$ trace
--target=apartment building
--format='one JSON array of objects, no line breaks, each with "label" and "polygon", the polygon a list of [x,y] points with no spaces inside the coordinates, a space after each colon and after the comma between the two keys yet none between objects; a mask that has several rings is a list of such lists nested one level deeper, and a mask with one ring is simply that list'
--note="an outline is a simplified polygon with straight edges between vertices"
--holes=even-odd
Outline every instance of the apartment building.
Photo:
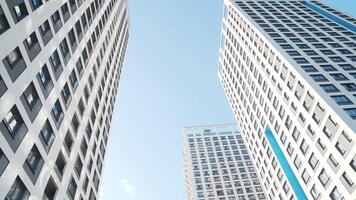
[{"label": "apartment building", "polygon": [[325,199],[342,200],[355,199],[356,161],[356,19],[325,4],[312,0],[258,0],[254,1],[240,0],[225,0],[222,19],[222,29],[218,75],[247,145],[269,199]]},{"label": "apartment building", "polygon": [[184,169],[186,194],[188,200],[248,200],[267,199],[258,175],[256,171],[247,147],[236,124],[230,124],[228,125],[218,125],[198,126],[188,127],[184,128],[183,144],[184,146]]},{"label": "apartment building", "polygon": [[129,34],[129,21],[126,0],[1,0],[0,5],[0,140],[0,199],[14,200],[37,199],[97,199],[99,187],[114,105]]}]

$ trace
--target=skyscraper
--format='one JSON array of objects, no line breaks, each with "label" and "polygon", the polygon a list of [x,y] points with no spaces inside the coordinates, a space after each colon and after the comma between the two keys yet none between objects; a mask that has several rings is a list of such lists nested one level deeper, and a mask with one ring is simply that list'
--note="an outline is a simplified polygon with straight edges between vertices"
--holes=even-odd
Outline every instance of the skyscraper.
[{"label": "skyscraper", "polygon": [[242,133],[247,142],[267,193],[270,199],[354,199],[356,195],[355,189],[356,173],[356,27],[356,19],[317,1],[291,0],[285,1],[276,0],[256,1],[236,1],[224,0],[221,43],[219,55],[219,69],[218,75]]},{"label": "skyscraper", "polygon": [[230,125],[221,125],[197,126],[184,128],[184,152],[184,163],[185,185],[188,200],[243,200],[266,199],[266,197],[259,178],[252,161],[248,150],[238,128],[234,123]]},{"label": "skyscraper", "polygon": [[109,135],[110,124],[129,34],[129,23],[126,0],[2,0],[0,4],[0,138],[0,199],[66,199],[97,199],[106,147]]}]

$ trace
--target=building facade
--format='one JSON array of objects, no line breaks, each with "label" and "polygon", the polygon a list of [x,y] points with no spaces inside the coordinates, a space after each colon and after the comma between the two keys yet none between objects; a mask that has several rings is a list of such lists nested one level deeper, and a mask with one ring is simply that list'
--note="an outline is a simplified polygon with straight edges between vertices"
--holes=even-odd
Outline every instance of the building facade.
[{"label": "building facade", "polygon": [[2,0],[0,4],[0,118],[0,199],[97,199],[106,147],[109,135],[110,124],[129,34],[129,22],[126,0]]},{"label": "building facade", "polygon": [[221,125],[199,126],[184,128],[183,144],[184,146],[184,164],[185,186],[188,200],[243,200],[266,199],[264,191],[248,150],[238,128],[234,123],[230,125]]},{"label": "building facade", "polygon": [[221,43],[219,54],[219,66],[218,75],[242,133],[246,141],[269,199],[355,199],[356,161],[356,19],[317,1],[292,0],[238,1],[224,0]]}]

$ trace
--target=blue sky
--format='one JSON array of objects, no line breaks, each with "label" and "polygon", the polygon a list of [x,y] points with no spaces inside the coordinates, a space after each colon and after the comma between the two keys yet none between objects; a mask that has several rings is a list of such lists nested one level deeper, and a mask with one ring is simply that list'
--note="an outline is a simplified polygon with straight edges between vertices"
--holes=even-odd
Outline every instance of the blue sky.
[{"label": "blue sky", "polygon": [[[101,199],[116,200],[180,200],[185,199],[183,173],[182,144],[182,126],[228,123],[234,122],[234,118],[217,77],[217,66],[222,0],[155,0],[151,1],[143,0],[129,0],[131,27],[128,49],[120,82],[118,98],[116,104],[104,167],[101,191]],[[356,0],[322,0],[325,2],[351,14],[356,15]]]}]

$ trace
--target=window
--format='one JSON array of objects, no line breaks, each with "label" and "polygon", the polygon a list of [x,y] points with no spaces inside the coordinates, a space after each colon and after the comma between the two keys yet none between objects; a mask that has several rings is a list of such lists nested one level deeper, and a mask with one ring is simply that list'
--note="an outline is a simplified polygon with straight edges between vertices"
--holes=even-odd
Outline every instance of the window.
[{"label": "window", "polygon": [[79,126],[79,124],[80,126],[79,121],[76,114],[74,114],[74,115],[71,122],[72,126],[73,129],[75,134],[78,132]]},{"label": "window", "polygon": [[76,0],[69,0],[70,7],[72,12],[72,14],[76,11],[77,7],[75,1]]},{"label": "window", "polygon": [[58,99],[57,100],[54,105],[51,112],[52,112],[52,115],[57,123],[60,123],[61,119],[63,116],[63,110]]},{"label": "window", "polygon": [[345,62],[345,60],[340,57],[336,56],[332,57],[329,57],[329,59],[330,59],[334,62]]},{"label": "window", "polygon": [[55,32],[56,34],[62,26],[62,24],[60,16],[58,9],[51,17],[51,18]]},{"label": "window", "polygon": [[323,75],[321,74],[316,74],[314,75],[310,75],[314,81],[319,82],[324,82],[329,80]]},{"label": "window", "polygon": [[355,157],[351,160],[350,164],[351,168],[356,172],[356,158]]},{"label": "window", "polygon": [[35,32],[33,32],[29,37],[24,40],[25,47],[27,51],[30,61],[31,61],[37,56],[41,49],[39,45],[37,37]]},{"label": "window", "polygon": [[356,119],[356,108],[350,108],[348,109],[344,109],[351,118]]},{"label": "window", "polygon": [[35,10],[43,4],[42,1],[43,0],[30,0],[32,8],[32,10]]},{"label": "window", "polygon": [[69,42],[72,48],[72,50],[75,50],[77,46],[77,41],[74,31],[73,27],[70,32],[68,34]]},{"label": "window", "polygon": [[82,153],[85,159],[87,151],[88,147],[87,143],[85,139],[86,138],[83,138],[81,144],[80,148]]},{"label": "window", "polygon": [[329,75],[332,76],[336,81],[340,81],[349,80],[344,74],[338,73],[334,73]]},{"label": "window", "polygon": [[293,58],[298,64],[302,64],[309,63],[305,58]]},{"label": "window", "polygon": [[29,86],[27,88],[23,94],[27,104],[31,111],[33,109],[36,103],[36,102],[40,101],[39,98],[39,97],[36,91],[33,83],[31,82]]},{"label": "window", "polygon": [[341,64],[338,66],[342,67],[345,71],[348,71],[355,70],[356,68],[350,64]]},{"label": "window", "polygon": [[340,92],[339,89],[338,89],[332,84],[324,84],[320,85],[322,89],[324,89],[325,92],[329,93]]},{"label": "window", "polygon": [[24,168],[26,172],[29,176],[32,182],[35,183],[40,173],[44,163],[44,161],[36,145],[34,145],[31,150],[26,159],[25,163]]},{"label": "window", "polygon": [[40,139],[45,148],[47,152],[48,153],[51,146],[52,145],[55,138],[55,135],[50,123],[47,119],[41,131],[40,132]]},{"label": "window", "polygon": [[3,11],[1,5],[0,7],[0,35],[9,29],[10,27],[7,20],[5,15]]},{"label": "window", "polygon": [[79,178],[80,178],[82,169],[83,168],[83,164],[81,160],[79,154],[78,156],[75,164],[75,168],[74,166],[77,175],[78,177]]},{"label": "window", "polygon": [[25,69],[27,67],[24,61],[21,53],[19,48],[17,46],[13,51],[8,54],[3,60],[3,64],[4,64],[7,71],[8,72],[11,79],[14,82],[18,77]]},{"label": "window", "polygon": [[73,145],[73,139],[70,132],[68,131],[66,134],[64,141],[65,146],[67,151],[69,154],[69,156]]},{"label": "window", "polygon": [[83,116],[85,111],[85,106],[82,100],[82,98],[81,98],[78,103],[78,106],[77,106],[80,116]]},{"label": "window", "polygon": [[315,67],[310,65],[305,65],[307,66],[301,66],[305,72],[317,72],[318,71]]},{"label": "window", "polygon": [[61,63],[57,50],[55,50],[50,56],[50,60],[49,58],[52,67],[56,73],[61,67]]},{"label": "window", "polygon": [[20,98],[30,119],[31,121],[32,123],[36,117],[42,106],[42,104],[34,85],[32,81],[30,84],[23,93],[23,94]]},{"label": "window", "polygon": [[51,177],[50,177],[47,183],[46,187],[44,191],[43,198],[45,200],[50,200],[55,199],[58,188],[53,178]]},{"label": "window", "polygon": [[331,195],[329,195],[332,200],[342,200],[343,198],[342,194],[337,190],[337,187],[335,187],[330,194]]},{"label": "window", "polygon": [[2,133],[12,149],[15,152],[22,141],[28,130],[15,104],[11,109],[5,116],[2,120],[2,122],[0,128],[0,132]]},{"label": "window", "polygon": [[15,180],[5,198],[5,200],[26,200],[29,198],[30,194],[28,190],[18,175]]},{"label": "window", "polygon": [[47,65],[44,65],[38,73],[37,76],[37,78],[40,84],[42,91],[44,94],[45,98],[47,98],[47,97],[51,91],[53,87],[53,82],[52,82],[50,74],[48,70]]},{"label": "window", "polygon": [[336,68],[331,65],[320,65],[321,68],[325,71],[336,71]]},{"label": "window", "polygon": [[[20,119],[16,118],[16,116],[11,110],[5,117],[3,120],[3,121],[6,125],[6,126],[11,134],[14,135],[15,135],[15,130],[16,132],[17,128],[21,122],[17,121]],[[17,109],[16,107],[16,112],[18,112]]]},{"label": "window", "polygon": [[63,58],[63,59],[65,63],[66,64],[70,58],[70,53],[69,48],[67,42],[68,41],[64,38],[60,44],[60,48]]},{"label": "window", "polygon": [[61,97],[62,95],[63,100],[67,106],[68,106],[71,99],[71,94],[67,83],[66,83],[63,88],[61,92]]},{"label": "window", "polygon": [[332,98],[337,104],[342,105],[347,105],[354,104],[350,101],[349,97],[348,99],[345,95],[337,95],[335,96],[331,96]]},{"label": "window", "polygon": [[356,91],[356,84],[354,83],[344,83],[342,84],[341,84],[345,89],[351,92]]},{"label": "window", "polygon": [[18,47],[16,48],[11,52],[10,53],[6,58],[8,62],[11,67],[15,66],[15,65],[22,57],[21,53]]},{"label": "window", "polygon": [[83,187],[82,185],[84,191],[86,192],[87,190],[88,185],[89,181],[88,177],[86,175],[83,183]]},{"label": "window", "polygon": [[309,164],[313,170],[316,168],[319,161],[318,160],[314,153],[312,153],[309,160]]},{"label": "window", "polygon": [[300,149],[304,155],[305,155],[308,150],[309,146],[305,141],[305,139],[303,139],[301,145],[300,144]]},{"label": "window", "polygon": [[58,155],[58,156],[55,163],[56,169],[56,170],[58,177],[62,178],[63,175],[65,170],[66,165],[66,161],[61,151]]},{"label": "window", "polygon": [[71,179],[68,185],[67,192],[67,193],[69,197],[69,198],[73,200],[75,197],[76,192],[77,188],[77,185],[73,177],[71,177]]},{"label": "window", "polygon": [[2,174],[5,170],[9,162],[8,158],[6,156],[0,147],[0,178]]},{"label": "window", "polygon": [[330,50],[321,50],[321,52],[325,55],[335,55],[335,52],[334,52]]},{"label": "window", "polygon": [[326,173],[325,169],[322,169],[318,177],[323,186],[325,187],[328,182],[329,182],[330,178],[330,176]]},{"label": "window", "polygon": [[82,52],[83,61],[86,66],[89,61],[89,58],[85,47]]},{"label": "window", "polygon": [[352,187],[354,184],[354,182],[350,176],[345,172],[342,174],[343,179],[346,181],[347,185],[347,187]]},{"label": "window", "polygon": [[313,50],[304,50],[304,53],[308,55],[309,56],[317,55],[317,53]]},{"label": "window", "polygon": [[75,25],[76,33],[77,31],[78,40],[80,41],[82,39],[83,35],[82,29],[80,23],[80,21],[78,20]]},{"label": "window", "polygon": [[320,194],[321,193],[317,190],[316,185],[314,185],[311,190],[310,192],[314,200],[318,199],[318,198]]},{"label": "window", "polygon": [[80,56],[76,64],[76,68],[78,73],[80,77],[83,75],[84,70],[82,69],[84,69],[83,66],[82,62]]},{"label": "window", "polygon": [[326,60],[324,58],[320,57],[312,57],[311,59],[315,61],[313,62],[320,63],[326,63]]},{"label": "window", "polygon": [[61,8],[63,19],[64,17],[64,22],[66,22],[70,17],[70,15],[68,5],[66,2]]},{"label": "window", "polygon": [[45,21],[45,22],[40,25],[39,30],[41,34],[41,35],[44,45],[46,45],[52,37],[52,34],[48,20]]},{"label": "window", "polygon": [[77,87],[78,83],[78,81],[77,76],[74,69],[73,69],[69,77],[71,85],[74,91]]},{"label": "window", "polygon": [[22,3],[20,0],[20,3],[19,3],[13,7],[13,13],[14,13],[16,17],[15,21],[16,23],[20,21],[28,15],[28,11],[25,4],[22,0]]}]

